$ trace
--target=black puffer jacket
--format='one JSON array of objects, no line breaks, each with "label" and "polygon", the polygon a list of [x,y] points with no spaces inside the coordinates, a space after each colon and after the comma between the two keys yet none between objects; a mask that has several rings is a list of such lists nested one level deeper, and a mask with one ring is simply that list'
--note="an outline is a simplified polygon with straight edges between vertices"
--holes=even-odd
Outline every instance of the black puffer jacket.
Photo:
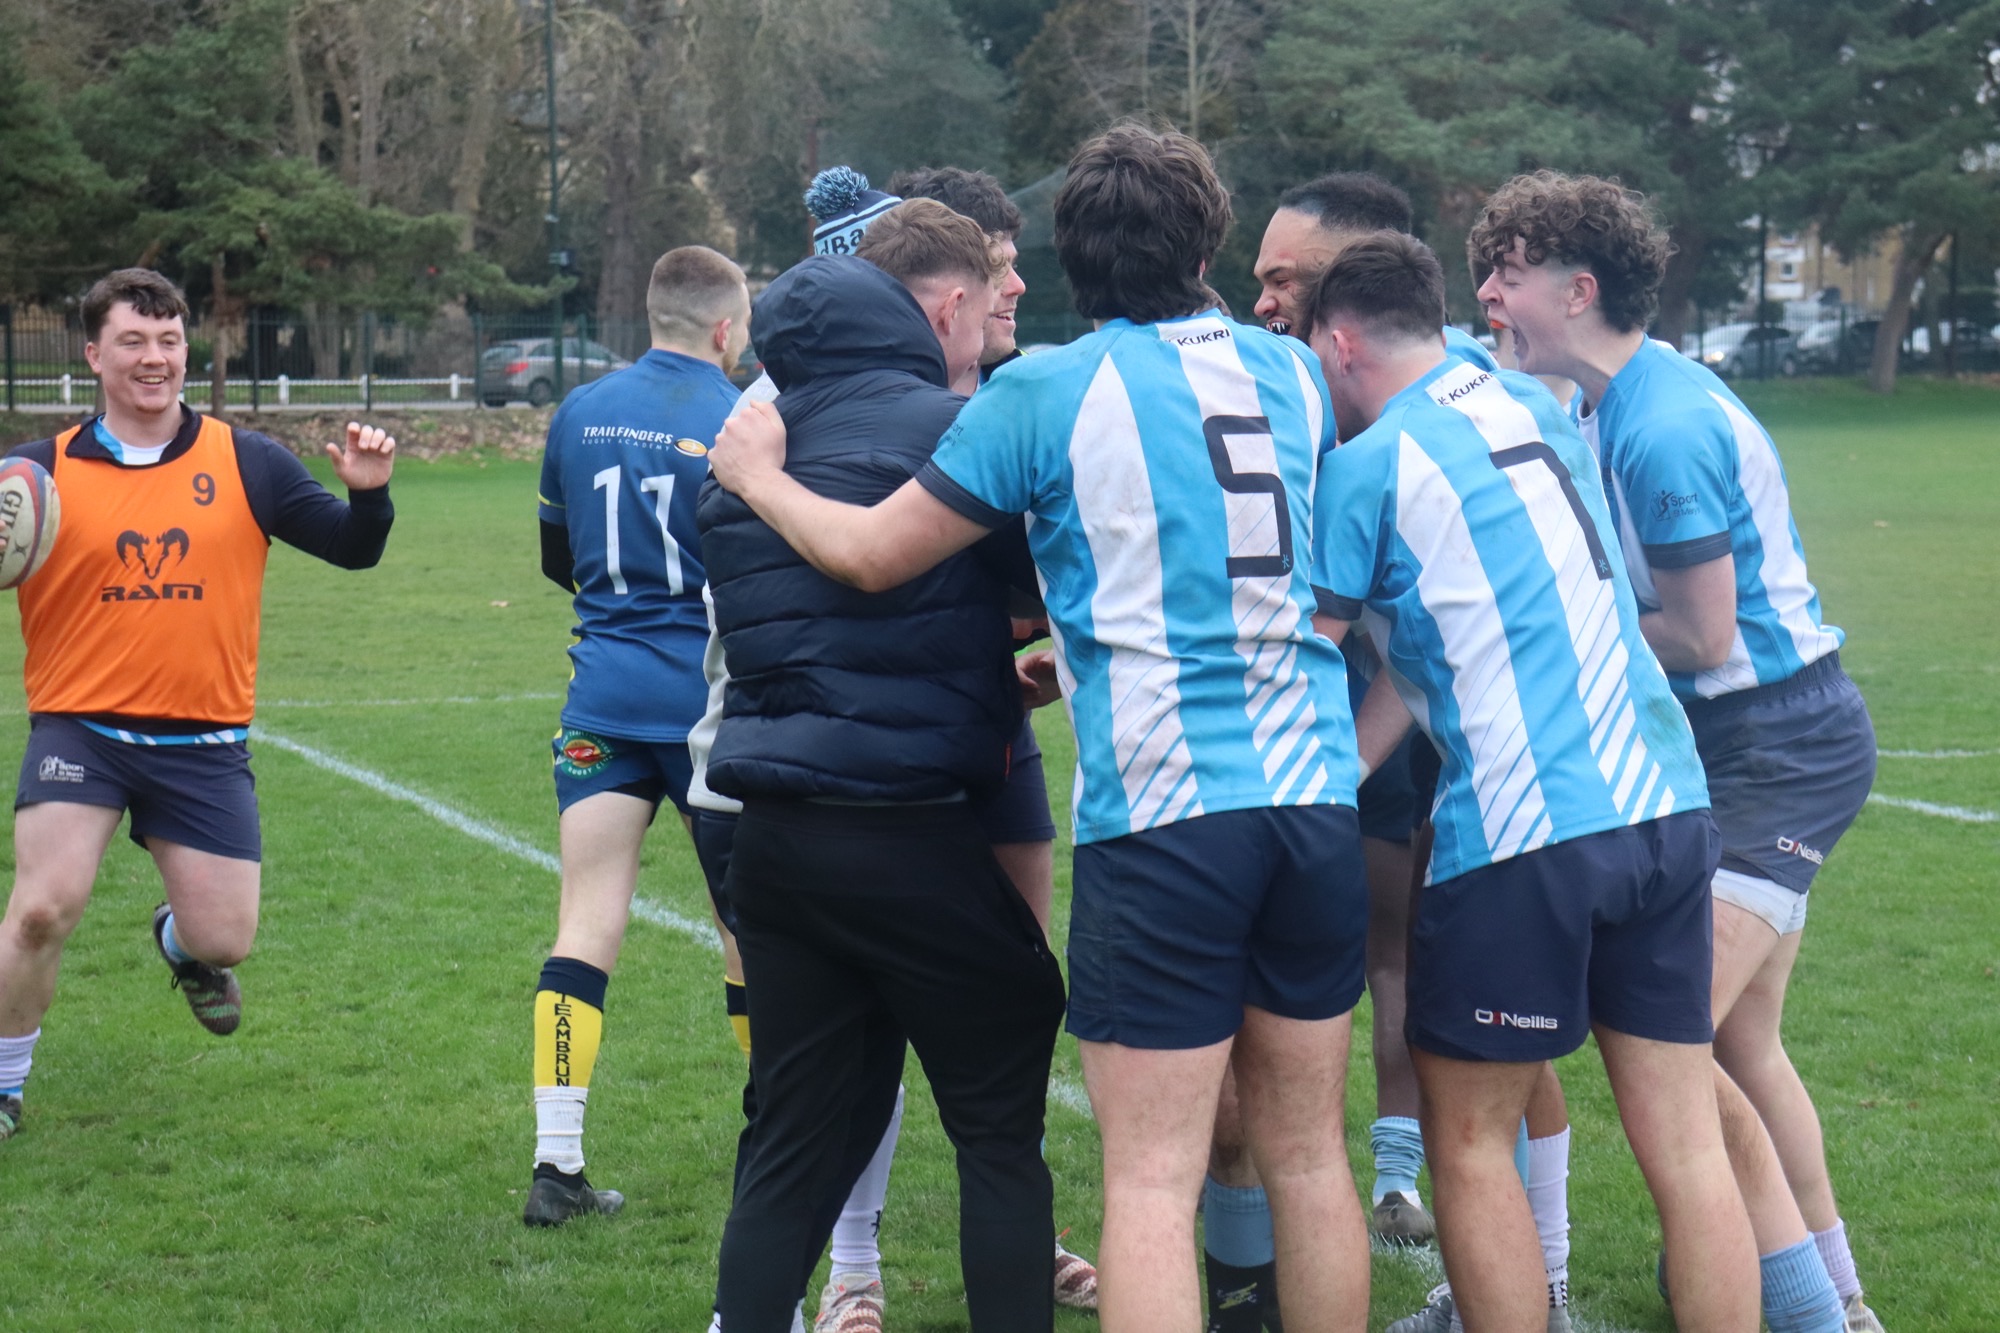
[{"label": "black puffer jacket", "polygon": [[[730,679],[725,714],[709,760],[708,783],[726,795],[915,801],[988,791],[1002,781],[1021,714],[1011,661],[1005,570],[1016,568],[1021,534],[1010,528],[893,591],[866,594],[819,575],[741,501],[708,480],[698,503],[703,550]],[[779,277],[756,301],[752,325],[760,355],[781,393],[777,405],[788,431],[786,472],[818,495],[873,505],[903,485],[927,460],[966,399],[947,390],[943,353],[918,303],[898,281],[859,258],[815,256]]]}]

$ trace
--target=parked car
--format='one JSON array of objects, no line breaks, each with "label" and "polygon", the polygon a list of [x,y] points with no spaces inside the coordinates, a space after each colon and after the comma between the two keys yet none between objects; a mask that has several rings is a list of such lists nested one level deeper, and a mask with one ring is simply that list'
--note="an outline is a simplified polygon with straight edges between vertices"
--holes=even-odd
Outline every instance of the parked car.
[{"label": "parked car", "polygon": [[1797,375],[1805,364],[1792,331],[1781,326],[1737,323],[1724,325],[1684,338],[1682,348],[1684,354],[1701,362],[1726,379],[1747,375],[1774,374],[1788,377]]},{"label": "parked car", "polygon": [[[548,337],[495,343],[482,354],[479,364],[479,397],[488,406],[502,406],[511,401],[525,399],[534,406],[546,406],[555,396],[555,361]],[[632,364],[597,342],[566,337],[563,341],[562,367],[564,388],[594,380]]]}]

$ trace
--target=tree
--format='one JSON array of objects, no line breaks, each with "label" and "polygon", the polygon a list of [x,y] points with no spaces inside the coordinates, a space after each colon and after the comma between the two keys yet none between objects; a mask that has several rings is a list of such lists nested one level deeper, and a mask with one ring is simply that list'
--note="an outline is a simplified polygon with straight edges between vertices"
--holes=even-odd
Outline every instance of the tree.
[{"label": "tree", "polygon": [[1794,213],[1818,221],[1825,236],[1846,253],[1864,253],[1890,236],[1896,248],[1890,298],[1877,329],[1869,373],[1870,388],[1887,393],[1895,386],[1898,350],[1909,324],[1913,296],[1946,241],[1955,231],[1981,237],[1994,231],[2000,210],[2000,4],[1993,0],[1932,0],[1924,5],[1877,0],[1826,6],[1802,0],[1773,3],[1772,25],[1787,34],[1786,43],[1765,50],[1762,61],[1748,72],[1760,88],[1783,91],[1781,148],[1773,160],[1774,185]]},{"label": "tree", "polygon": [[19,47],[0,38],[0,303],[55,294],[69,288],[80,276],[103,266],[103,256],[89,243],[95,239],[77,220],[115,212],[124,203],[101,167],[84,154],[43,86],[30,77]]},{"label": "tree", "polygon": [[1267,45],[1262,82],[1274,131],[1345,166],[1380,171],[1411,191],[1440,249],[1454,252],[1480,202],[1508,176],[1544,166],[1614,176],[1649,195],[1669,225],[1678,251],[1670,266],[1659,332],[1677,338],[1689,297],[1704,287],[1733,287],[1746,236],[1742,223],[1755,209],[1740,162],[1739,126],[1729,104],[1730,50],[1757,40],[1756,7],[1745,0],[1499,0],[1471,7],[1444,0],[1406,0],[1391,7],[1355,0],[1299,0]]},{"label": "tree", "polygon": [[989,170],[1001,168],[1004,155],[1004,77],[972,46],[947,0],[892,0],[877,26],[877,63],[832,90],[830,111],[822,132],[821,151],[825,163],[845,162],[883,183],[899,168],[945,164]]}]

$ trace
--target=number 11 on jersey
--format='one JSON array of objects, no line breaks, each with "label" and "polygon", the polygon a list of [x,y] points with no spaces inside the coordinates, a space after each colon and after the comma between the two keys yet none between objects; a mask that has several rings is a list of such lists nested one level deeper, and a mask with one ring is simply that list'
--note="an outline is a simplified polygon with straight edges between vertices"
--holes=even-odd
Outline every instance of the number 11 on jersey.
[{"label": "number 11 on jersey", "polygon": [[[676,596],[684,593],[684,579],[680,547],[668,527],[676,476],[670,473],[640,478],[639,492],[654,496],[654,514],[663,544],[665,576],[669,593]],[[593,476],[592,488],[605,492],[605,561],[614,591],[622,596],[629,591],[622,569],[619,532],[619,509],[621,468],[611,467],[600,471]]]}]

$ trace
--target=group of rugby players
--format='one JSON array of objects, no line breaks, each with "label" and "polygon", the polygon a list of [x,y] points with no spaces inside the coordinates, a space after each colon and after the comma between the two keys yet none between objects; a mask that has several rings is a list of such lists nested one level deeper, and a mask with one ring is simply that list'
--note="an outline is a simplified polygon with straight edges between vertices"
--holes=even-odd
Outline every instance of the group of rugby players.
[{"label": "group of rugby players", "polygon": [[[946,168],[898,178],[884,194],[841,169],[814,183],[815,253],[751,300],[740,269],[701,246],[663,255],[647,292],[653,347],[635,366],[572,393],[551,423],[540,494],[544,572],[576,596],[575,671],[554,750],[563,874],[557,939],[534,1004],[537,1147],[525,1221],[549,1226],[624,1203],[584,1178],[583,1114],[644,835],[663,799],[676,804],[702,861],[725,943],[727,1009],[751,1066],[712,1327],[766,1333],[801,1327],[809,1275],[832,1243],[817,1333],[879,1331],[884,1295],[876,1237],[914,1048],[957,1154],[967,1309],[975,1329],[1047,1329],[1060,1302],[1131,1332],[1202,1326],[1194,1217],[1203,1214],[1211,1330],[1364,1328],[1370,1238],[1440,1245],[1449,1282],[1394,1332],[1568,1329],[1567,1114],[1551,1063],[1594,1034],[1665,1235],[1661,1283],[1683,1328],[1874,1331],[1829,1185],[1816,1116],[1778,1035],[1813,874],[1864,801],[1875,763],[1869,719],[1820,614],[1771,439],[1715,376],[1647,336],[1669,247],[1642,199],[1613,182],[1543,172],[1509,181],[1483,206],[1467,245],[1481,300],[1518,370],[1445,323],[1444,277],[1398,190],[1373,176],[1335,175],[1285,194],[1258,255],[1260,328],[1231,320],[1203,279],[1232,222],[1228,194],[1193,139],[1121,124],[1080,147],[1054,204],[1056,253],[1092,335],[1025,358],[1013,348],[1018,214],[990,177]],[[98,858],[127,805],[168,886],[155,935],[205,1026],[234,1028],[236,962],[255,923],[255,811],[240,750],[249,694],[51,663],[60,639],[24,591],[33,731],[18,801],[19,872],[0,937],[0,1138],[19,1126],[29,1052]],[[380,555],[392,441],[356,427],[334,458],[353,503],[303,489],[255,441],[177,406],[172,289],[106,299],[107,356],[145,326],[103,419],[28,449],[114,528],[123,494],[206,509],[222,487],[255,527],[354,566]],[[1041,1143],[1051,1053],[1066,1012],[1104,1147],[1100,1268],[1060,1246]],[[1061,698],[1077,736],[1068,992],[1048,946],[1054,828],[1028,710]],[[1365,986],[1375,994],[1377,1180],[1363,1218],[1341,1130],[1350,1015]],[[240,774],[244,795],[189,813],[170,798]],[[740,397],[727,379],[753,329],[767,378]],[[158,773],[158,757],[192,755],[214,773]],[[1428,1149],[1435,1221],[1417,1188]]]}]

